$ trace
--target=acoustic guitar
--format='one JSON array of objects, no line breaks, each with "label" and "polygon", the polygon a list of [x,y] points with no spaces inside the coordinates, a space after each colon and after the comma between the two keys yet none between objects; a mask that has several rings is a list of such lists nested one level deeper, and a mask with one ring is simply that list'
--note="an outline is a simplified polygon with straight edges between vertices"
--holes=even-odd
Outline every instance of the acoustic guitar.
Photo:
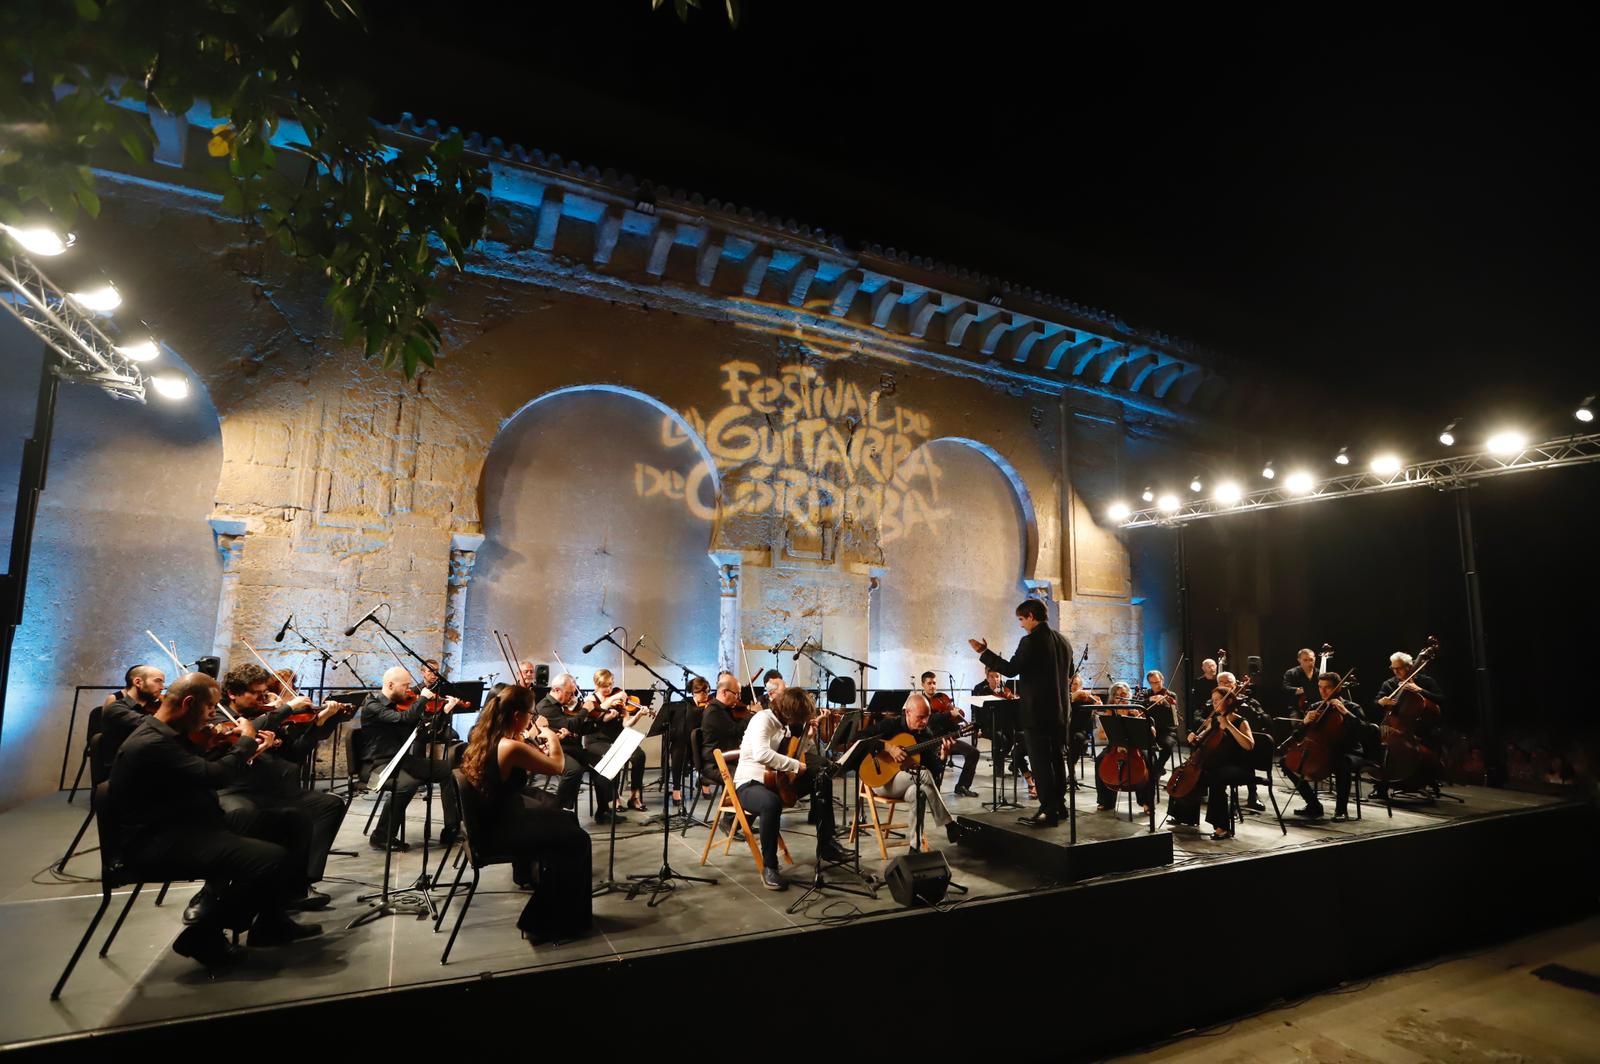
[{"label": "acoustic guitar", "polygon": [[906,765],[920,765],[920,756],[922,751],[938,747],[947,739],[958,739],[974,733],[978,725],[969,723],[955,732],[920,742],[909,732],[903,732],[883,740],[885,747],[895,746],[905,750],[906,760],[899,762],[894,761],[885,750],[874,751],[863,760],[858,769],[860,779],[874,789],[886,786]]}]

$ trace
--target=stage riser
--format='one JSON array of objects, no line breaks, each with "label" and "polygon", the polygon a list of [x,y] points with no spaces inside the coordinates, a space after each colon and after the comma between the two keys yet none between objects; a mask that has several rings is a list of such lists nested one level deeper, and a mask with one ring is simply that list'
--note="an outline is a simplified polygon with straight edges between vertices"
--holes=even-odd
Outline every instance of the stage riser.
[{"label": "stage riser", "polygon": [[[753,1009],[770,1026],[774,1006],[763,987],[797,1003],[818,985],[830,988],[818,1011],[831,1042],[883,1034],[885,1015],[906,1019],[908,980],[920,971],[970,1022],[940,1025],[956,1045],[1002,1029],[997,1050],[1049,1049],[1052,1059],[1091,1057],[1139,1045],[1309,992],[1592,913],[1600,892],[1596,810],[1574,805],[1520,812],[1388,835],[1210,862],[1014,897],[979,900],[947,912],[907,911],[835,927],[722,941],[706,947],[540,972],[479,978],[463,963],[461,983],[382,992],[258,1013],[95,1035],[97,1051],[159,1051],[279,1036],[289,1021],[299,1030],[350,1033],[414,1029],[419,1017],[523,1015],[533,1000],[573,1002],[573,1023],[585,1022],[583,1004],[613,1000],[620,987],[636,988],[680,1014],[668,1043],[697,1050],[723,1042],[707,1034]],[[609,1032],[627,1046],[648,1049],[655,1032],[642,1023]],[[883,990],[882,1007],[863,1008],[863,979],[870,975]],[[728,997],[730,986],[752,994],[744,1007]],[[1029,1040],[1029,1030],[1050,1030],[1048,1041]],[[81,1055],[84,1040],[58,1047]]]},{"label": "stage riser", "polygon": [[1173,845],[1171,833],[1141,831],[1123,838],[1090,841],[1080,838],[1079,844],[1071,846],[1022,825],[1003,825],[994,821],[960,816],[957,821],[961,831],[960,845],[984,854],[990,859],[1019,865],[1043,872],[1062,884],[1110,874],[1158,868],[1173,863]]}]

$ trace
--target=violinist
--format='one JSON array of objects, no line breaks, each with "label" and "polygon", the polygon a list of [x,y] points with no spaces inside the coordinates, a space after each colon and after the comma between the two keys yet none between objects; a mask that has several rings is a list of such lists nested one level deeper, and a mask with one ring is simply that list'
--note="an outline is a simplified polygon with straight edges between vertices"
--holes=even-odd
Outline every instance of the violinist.
[{"label": "violinist", "polygon": [[[368,695],[360,710],[361,734],[366,736],[362,761],[380,768],[399,754],[422,722],[426,708],[409,670],[397,664],[383,673],[381,691]],[[442,786],[444,821],[440,842],[448,845],[458,837],[459,817],[454,789],[442,785],[451,777],[449,760],[408,749],[391,780],[394,791],[369,842],[373,849],[382,850],[391,846],[395,851],[404,852],[410,847],[397,836],[410,800],[424,783],[431,782]]]},{"label": "violinist", "polygon": [[[1212,839],[1221,841],[1233,836],[1228,794],[1228,786],[1254,777],[1245,757],[1254,746],[1254,739],[1248,721],[1236,711],[1232,673],[1221,673],[1212,695],[1210,713],[1198,731],[1187,736],[1188,744],[1194,748],[1220,732],[1218,749],[1207,758],[1200,784],[1207,789],[1205,819],[1213,828]],[[1194,827],[1198,822],[1198,789],[1188,797],[1169,799],[1168,817],[1177,823]]]},{"label": "violinist", "polygon": [[[758,818],[763,865],[763,887],[777,892],[787,888],[778,865],[778,841],[783,802],[778,793],[764,783],[767,770],[793,776],[802,794],[811,790],[817,779],[802,755],[814,748],[809,732],[801,741],[802,758],[791,757],[781,751],[788,745],[791,728],[806,728],[816,714],[809,693],[799,688],[784,688],[773,697],[773,705],[752,716],[743,733],[734,781],[739,800],[747,813]],[[833,803],[824,788],[810,804],[817,832],[816,861],[844,861],[848,856],[834,840]]]},{"label": "violinist", "polygon": [[165,686],[164,670],[151,665],[136,665],[125,671],[125,686],[100,709],[97,738],[93,745],[91,779],[98,783],[109,779],[112,765],[117,752],[138,725],[159,705]]},{"label": "violinist", "polygon": [[776,669],[768,669],[762,678],[763,684],[763,691],[761,697],[762,705],[770,706],[772,698],[788,686],[781,672]]},{"label": "violinist", "polygon": [[[941,696],[937,686],[937,674],[926,670],[920,677],[921,691],[930,707],[934,705],[936,696],[950,707],[947,712],[931,712],[927,726],[930,736],[953,735],[967,723],[964,711],[953,704],[948,695]],[[941,760],[947,764],[951,755],[960,754],[963,758],[963,764],[953,792],[957,797],[979,797],[978,793],[972,788],[979,760],[978,749],[965,739],[954,738],[948,751],[942,751]]]},{"label": "violinist", "polygon": [[701,765],[701,775],[714,781],[717,777],[717,768],[709,753],[713,750],[722,750],[731,763],[737,758],[748,719],[748,710],[741,701],[739,680],[732,673],[724,672],[719,675],[714,695],[702,713],[701,724],[704,759]]},{"label": "violinist", "polygon": [[1317,691],[1320,680],[1316,672],[1316,656],[1310,648],[1302,648],[1297,655],[1297,665],[1285,672],[1282,682],[1282,688],[1287,715],[1298,716],[1306,709],[1313,693]]},{"label": "violinist", "polygon": [[1146,687],[1138,699],[1155,725],[1157,738],[1158,761],[1156,767],[1156,775],[1162,775],[1176,747],[1176,738],[1181,718],[1176,692],[1166,686],[1164,675],[1160,670],[1150,670],[1146,675]]},{"label": "violinist", "polygon": [[153,713],[146,717],[124,743],[113,766],[109,786],[112,810],[123,831],[123,856],[131,867],[178,867],[218,885],[218,903],[207,907],[173,942],[174,951],[214,969],[236,956],[223,933],[226,927],[250,927],[250,946],[275,946],[322,933],[319,926],[296,924],[286,912],[303,884],[303,866],[297,864],[277,833],[290,828],[284,821],[254,825],[263,834],[248,837],[229,829],[215,792],[233,779],[258,749],[257,731],[249,721],[240,722],[237,740],[215,761],[201,757],[184,737],[202,730],[221,697],[216,680],[203,674],[193,673],[177,678]]},{"label": "violinist", "polygon": [[[1343,714],[1350,718],[1350,723],[1359,725],[1362,719],[1358,706],[1335,696],[1341,680],[1337,673],[1325,672],[1318,677],[1319,700],[1308,708],[1304,720],[1305,727],[1315,723],[1323,713],[1331,712]],[[1334,816],[1335,821],[1347,821],[1347,805],[1351,787],[1351,769],[1346,755],[1351,752],[1359,738],[1358,727],[1348,727],[1341,733],[1349,737],[1344,749],[1334,750],[1333,769],[1336,790]],[[1311,783],[1282,764],[1281,771],[1293,784],[1305,803],[1304,807],[1297,809],[1294,815],[1306,819],[1319,819],[1325,814]]]},{"label": "violinist", "polygon": [[[689,680],[689,699],[670,702],[662,709],[666,720],[664,735],[670,734],[671,750],[671,796],[673,804],[681,804],[683,799],[683,787],[686,771],[694,756],[690,748],[690,740],[693,730],[700,727],[704,711],[712,700],[712,687],[704,677],[696,675]],[[710,797],[710,782],[702,779],[702,796]]]},{"label": "violinist", "polygon": [[1075,765],[1078,759],[1086,752],[1088,736],[1094,726],[1092,707],[1104,704],[1099,696],[1084,687],[1082,676],[1074,674],[1069,686],[1070,718],[1069,760]]},{"label": "violinist", "polygon": [[560,741],[564,757],[564,767],[557,788],[557,799],[563,809],[576,810],[578,790],[584,773],[588,772],[594,792],[596,823],[608,823],[613,816],[624,822],[621,814],[613,810],[614,784],[592,770],[601,758],[586,747],[584,739],[597,728],[599,722],[588,714],[579,702],[576,681],[569,673],[561,673],[552,678],[550,691],[535,707],[537,714],[545,719]]},{"label": "violinist", "polygon": [[[1115,808],[1116,792],[1101,779],[1100,765],[1113,749],[1109,746],[1096,756],[1094,776],[1097,794],[1097,811],[1110,811]],[[1156,773],[1147,774],[1145,783],[1135,789],[1135,796],[1143,814],[1149,815],[1154,796]],[[1127,683],[1117,682],[1112,685],[1110,692],[1110,704],[1115,705],[1133,705],[1131,689]],[[1138,716],[1150,719],[1142,706],[1140,710],[1118,710],[1114,712],[1127,716]],[[1155,744],[1157,733],[1155,722],[1150,720],[1151,745]],[[1139,750],[1137,756],[1144,756],[1145,751]]]},{"label": "violinist", "polygon": [[[1035,773],[1040,809],[1032,816],[1019,819],[1029,827],[1055,827],[1068,812],[1066,802],[1067,770],[1063,755],[1069,682],[1074,673],[1072,647],[1064,636],[1050,628],[1045,604],[1031,597],[1018,605],[1014,611],[1024,635],[1010,661],[990,650],[985,640],[969,639],[969,644],[988,668],[1020,677],[1021,713],[1029,759]],[[1075,720],[1072,737],[1075,747],[1078,738]]]},{"label": "violinist", "polygon": [[[595,691],[583,701],[586,709],[592,714],[598,714],[598,722],[594,730],[584,737],[584,746],[597,761],[602,759],[622,732],[628,712],[628,696],[626,691],[615,686],[613,673],[609,669],[601,668],[594,673]],[[648,810],[643,798],[643,777],[646,764],[646,754],[641,746],[633,752],[629,764],[631,789],[627,809],[644,812]]]},{"label": "violinist", "polygon": [[[535,713],[532,689],[508,685],[488,701],[471,732],[459,771],[481,799],[485,839],[472,841],[492,852],[512,855],[513,878],[519,887],[535,889],[517,921],[518,929],[535,944],[579,937],[592,927],[592,838],[548,792],[524,788],[530,775],[561,775],[565,769],[563,746],[549,719]],[[522,738],[533,728],[543,748]],[[534,887],[532,863],[539,863],[538,883]]]}]

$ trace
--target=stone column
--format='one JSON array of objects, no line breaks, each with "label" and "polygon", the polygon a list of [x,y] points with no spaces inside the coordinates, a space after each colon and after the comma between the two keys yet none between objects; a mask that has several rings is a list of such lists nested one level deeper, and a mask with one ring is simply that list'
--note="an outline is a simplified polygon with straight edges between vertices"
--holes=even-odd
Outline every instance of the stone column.
[{"label": "stone column", "polygon": [[1059,630],[1065,624],[1060,613],[1060,606],[1054,597],[1052,580],[1026,579],[1023,582],[1026,589],[1027,597],[1037,600],[1045,606],[1051,625]]},{"label": "stone column", "polygon": [[458,680],[462,664],[462,646],[467,614],[467,595],[477,552],[486,538],[481,534],[454,533],[451,538],[442,659],[441,663],[447,677]]},{"label": "stone column", "polygon": [[736,665],[740,657],[741,635],[740,626],[739,589],[741,573],[742,557],[738,552],[712,551],[709,557],[718,570],[721,597],[720,604],[718,654],[718,668],[738,672]]},{"label": "stone column", "polygon": [[234,642],[234,618],[239,582],[239,570],[248,530],[246,519],[230,517],[211,517],[209,521],[222,563],[222,577],[211,654],[221,659],[223,670],[231,665],[230,652]]}]

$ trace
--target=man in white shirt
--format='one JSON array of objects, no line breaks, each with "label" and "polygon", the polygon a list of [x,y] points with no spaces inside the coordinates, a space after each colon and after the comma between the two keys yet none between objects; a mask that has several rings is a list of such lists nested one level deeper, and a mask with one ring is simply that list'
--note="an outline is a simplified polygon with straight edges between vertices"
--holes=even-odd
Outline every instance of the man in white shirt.
[{"label": "man in white shirt", "polygon": [[[798,792],[806,793],[814,781],[803,759],[785,753],[790,739],[789,727],[802,727],[815,713],[809,694],[802,689],[787,688],[776,693],[769,708],[754,714],[746,727],[734,776],[735,791],[746,813],[757,818],[763,864],[763,885],[770,890],[783,890],[788,886],[778,869],[778,839],[784,802],[777,792],[763,782],[768,770],[793,777]],[[817,834],[816,860],[820,861],[843,861],[848,855],[835,843],[832,795],[820,790],[812,804]],[[811,742],[809,736],[799,740],[798,754]]]}]

